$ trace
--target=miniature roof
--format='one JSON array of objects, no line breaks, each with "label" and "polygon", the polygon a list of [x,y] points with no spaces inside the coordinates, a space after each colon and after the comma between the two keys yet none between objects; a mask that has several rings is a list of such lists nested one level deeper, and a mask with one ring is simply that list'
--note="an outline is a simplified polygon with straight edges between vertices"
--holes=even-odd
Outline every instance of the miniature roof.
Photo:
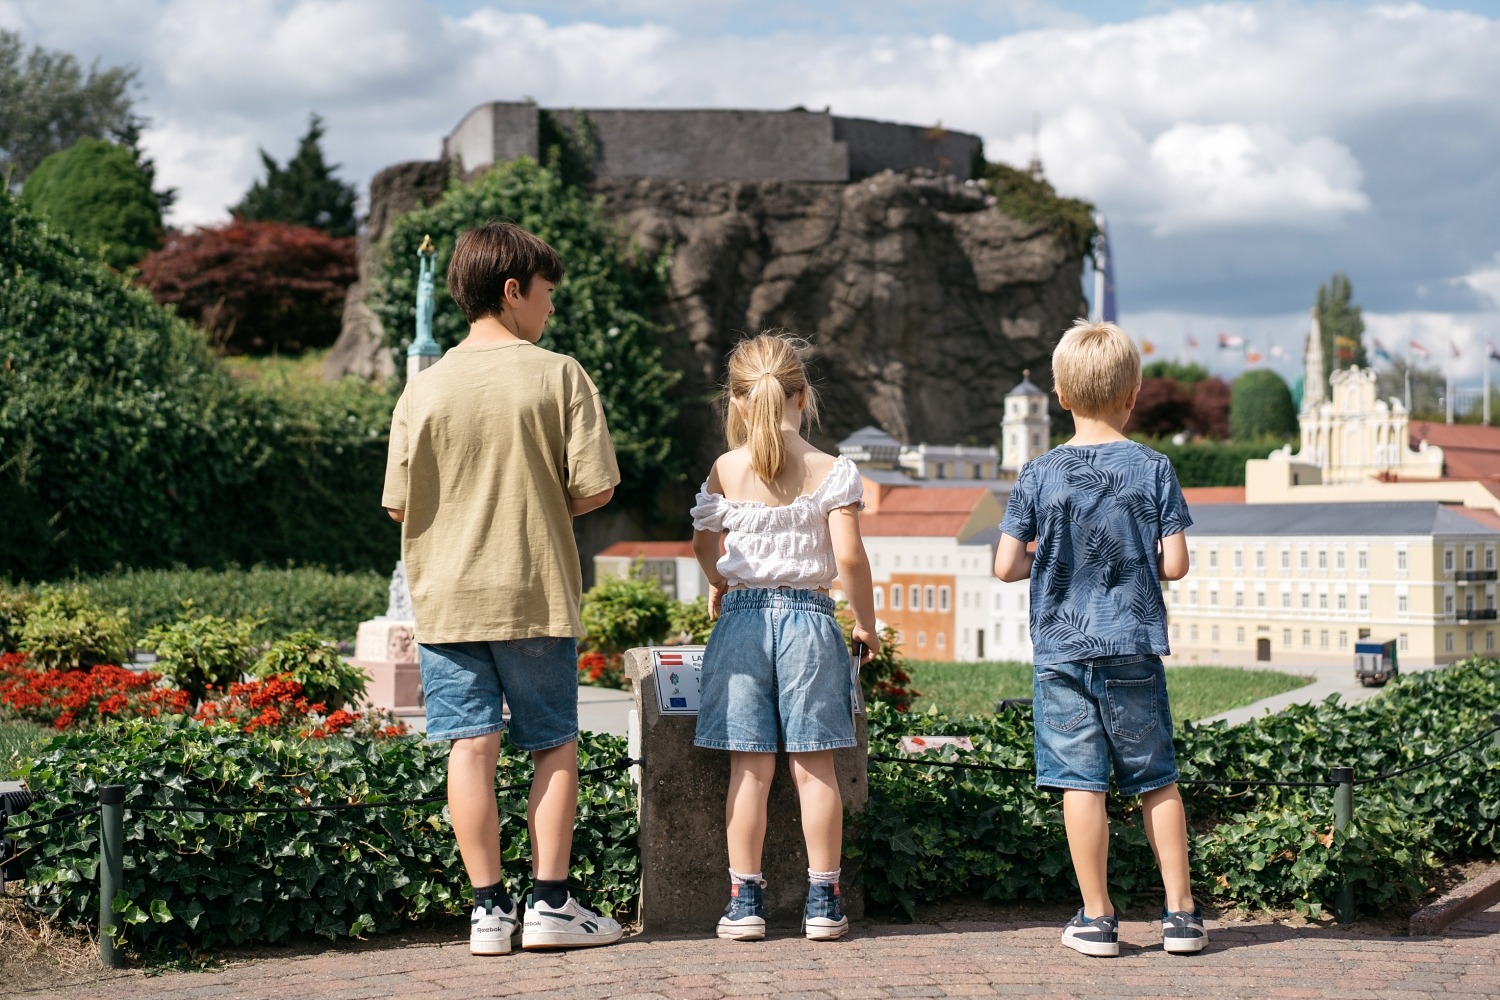
[{"label": "miniature roof", "polygon": [[1029,370],[1023,370],[1023,377],[1020,383],[1006,395],[1008,396],[1045,396],[1047,394],[1029,381]]},{"label": "miniature roof", "polygon": [[1434,501],[1376,502],[1256,504],[1211,503],[1190,509],[1194,524],[1187,529],[1189,536],[1319,536],[1330,537],[1407,535],[1414,536],[1447,535],[1500,534],[1500,530],[1459,507]]},{"label": "miniature roof", "polygon": [[598,553],[596,557],[637,558],[693,558],[694,554],[691,541],[619,541]]},{"label": "miniature roof", "polygon": [[904,446],[882,429],[874,426],[866,426],[854,432],[838,444],[841,451],[854,447],[861,448],[884,447],[899,449]]}]

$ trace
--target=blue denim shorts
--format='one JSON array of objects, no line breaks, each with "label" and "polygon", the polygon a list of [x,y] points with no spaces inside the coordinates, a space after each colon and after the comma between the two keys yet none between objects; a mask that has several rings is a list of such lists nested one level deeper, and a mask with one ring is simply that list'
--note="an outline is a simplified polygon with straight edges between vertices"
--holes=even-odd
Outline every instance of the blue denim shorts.
[{"label": "blue denim shorts", "polygon": [[704,655],[695,745],[706,748],[754,752],[776,752],[781,745],[792,754],[856,746],[852,705],[851,653],[833,613],[835,603],[827,596],[808,590],[738,589],[727,593]]},{"label": "blue denim shorts", "polygon": [[543,637],[504,641],[476,641],[440,644],[418,644],[426,712],[426,739],[431,742],[477,737],[507,729],[507,720],[502,714],[502,698],[510,710],[509,727],[511,744],[524,751],[541,751],[565,744],[578,737],[578,688],[577,643],[573,637]]},{"label": "blue denim shorts", "polygon": [[1159,656],[1134,654],[1036,666],[1034,678],[1035,755],[1038,787],[1107,792],[1112,768],[1118,793],[1131,796],[1164,787],[1178,781],[1172,725],[1163,664]]}]

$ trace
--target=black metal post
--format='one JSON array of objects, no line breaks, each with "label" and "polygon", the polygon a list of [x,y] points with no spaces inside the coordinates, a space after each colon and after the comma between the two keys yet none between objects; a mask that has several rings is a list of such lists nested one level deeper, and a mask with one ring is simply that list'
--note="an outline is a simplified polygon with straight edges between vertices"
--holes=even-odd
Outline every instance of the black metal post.
[{"label": "black metal post", "polygon": [[99,785],[101,837],[99,949],[102,962],[108,968],[120,968],[124,966],[124,960],[117,947],[114,932],[119,923],[114,910],[114,898],[123,882],[123,806],[125,799],[126,785]]},{"label": "black metal post", "polygon": [[[1334,829],[1342,834],[1352,822],[1353,811],[1354,769],[1350,767],[1335,767],[1330,769],[1329,780],[1337,784],[1334,793]],[[1353,888],[1346,879],[1339,887],[1334,914],[1339,922],[1349,922],[1355,919],[1353,896]]]}]

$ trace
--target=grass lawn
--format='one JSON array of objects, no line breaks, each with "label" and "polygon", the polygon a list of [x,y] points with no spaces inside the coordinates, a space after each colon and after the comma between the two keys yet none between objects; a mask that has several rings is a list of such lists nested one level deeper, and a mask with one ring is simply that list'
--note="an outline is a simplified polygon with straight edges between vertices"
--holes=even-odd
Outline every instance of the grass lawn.
[{"label": "grass lawn", "polygon": [[[957,663],[913,660],[908,665],[912,687],[923,695],[914,702],[913,711],[923,711],[933,706],[950,715],[993,715],[996,701],[1003,698],[1031,698],[1033,669],[1030,663],[1004,662]],[[1185,720],[1202,719],[1312,682],[1310,677],[1236,667],[1195,666],[1191,667],[1168,667],[1166,674],[1174,719],[1179,725]]]},{"label": "grass lawn", "polygon": [[13,720],[0,720],[0,780],[5,780],[13,777],[17,771],[17,761],[54,731],[47,727],[23,721]]}]

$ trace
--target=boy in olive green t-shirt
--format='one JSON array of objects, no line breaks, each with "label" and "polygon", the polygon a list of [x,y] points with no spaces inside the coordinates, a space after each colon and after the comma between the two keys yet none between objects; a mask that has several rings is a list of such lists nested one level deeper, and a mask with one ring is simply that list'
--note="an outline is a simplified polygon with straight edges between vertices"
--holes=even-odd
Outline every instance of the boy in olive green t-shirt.
[{"label": "boy in olive green t-shirt", "polygon": [[571,519],[607,504],[620,479],[598,392],[578,361],[537,347],[563,267],[552,247],[514,224],[493,223],[460,234],[447,272],[448,289],[471,325],[468,337],[408,384],[394,410],[383,504],[404,529],[402,549],[413,602],[430,741],[451,740],[447,795],[456,838],[474,893],[471,953],[507,954],[521,921],[502,880],[495,779],[502,732],[501,698],[510,705],[510,741],[533,755],[535,770],[528,812],[532,843],[533,889],[524,913],[523,948],[578,947],[611,943],[621,937],[619,923],[590,911],[569,895],[566,883],[577,802],[577,647],[581,572]]}]

